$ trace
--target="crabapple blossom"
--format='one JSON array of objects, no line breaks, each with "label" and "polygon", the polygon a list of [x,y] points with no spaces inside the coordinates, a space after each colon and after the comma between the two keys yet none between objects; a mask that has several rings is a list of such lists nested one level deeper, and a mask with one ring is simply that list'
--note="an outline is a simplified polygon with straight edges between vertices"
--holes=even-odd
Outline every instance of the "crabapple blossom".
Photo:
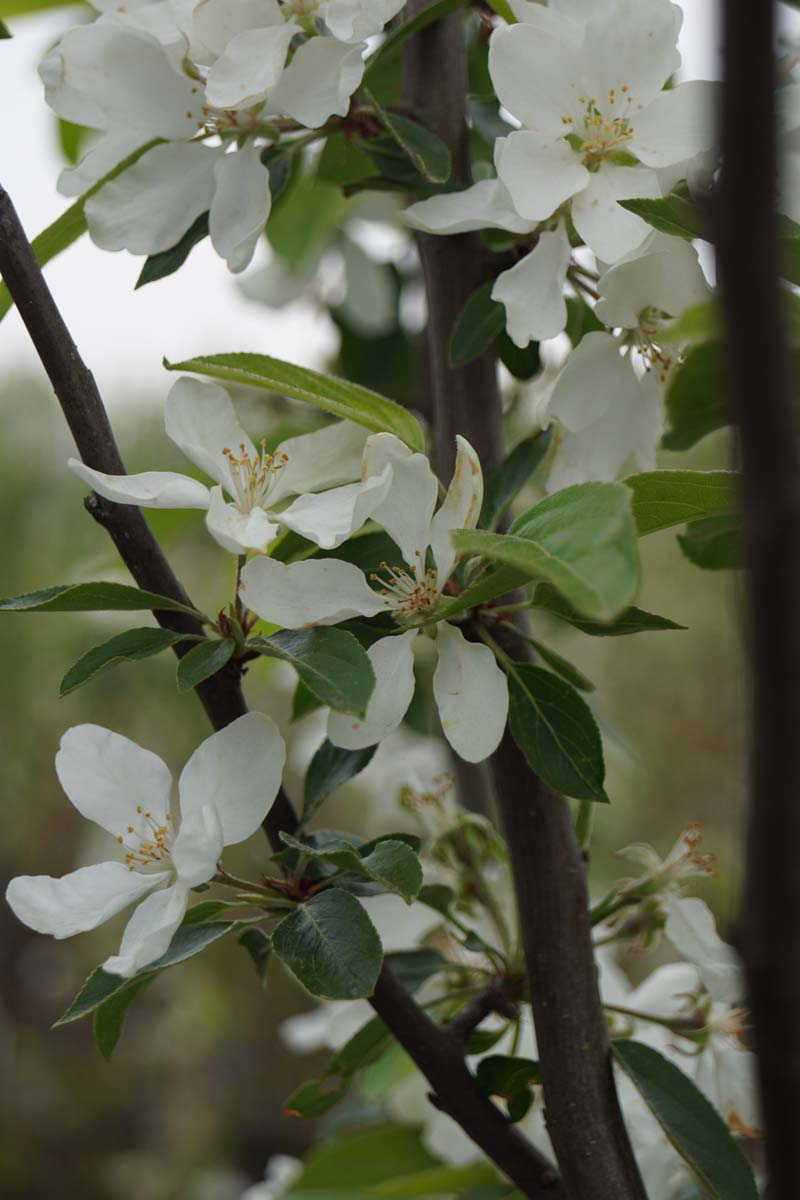
[{"label": "crabapple blossom", "polygon": [[172,776],[161,759],[123,736],[95,725],[80,725],[65,732],[56,759],[56,773],[73,807],[114,837],[123,858],[83,867],[63,877],[19,876],[11,880],[5,896],[18,918],[33,929],[61,939],[95,928],[133,903],[137,904],[123,934],[119,952],[103,964],[105,971],[128,978],[164,954],[186,911],[190,890],[212,879],[224,847],[244,841],[260,827],[280,788],[285,755],[284,743],[274,721],[262,713],[248,713],[205,740],[190,757],[178,780],[178,808],[171,804]]}]

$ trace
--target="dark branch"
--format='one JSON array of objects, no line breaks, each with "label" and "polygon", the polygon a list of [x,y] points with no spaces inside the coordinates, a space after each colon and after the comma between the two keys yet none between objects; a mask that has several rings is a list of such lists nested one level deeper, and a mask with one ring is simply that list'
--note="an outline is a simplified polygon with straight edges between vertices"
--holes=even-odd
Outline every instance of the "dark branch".
[{"label": "dark branch", "polygon": [[[508,732],[490,763],[496,799],[509,850],[528,970],[532,1006],[539,1044],[547,1123],[568,1195],[595,1200],[644,1200],[644,1190],[625,1129],[614,1086],[607,1034],[599,996],[589,922],[584,870],[567,803],[533,776]],[[454,320],[471,293],[492,270],[478,235],[420,236],[418,242],[427,290],[437,466],[442,477],[449,477],[456,431],[466,437],[476,449],[486,472],[502,459],[501,408],[494,357],[487,353],[459,370],[449,368],[445,353]],[[418,117],[447,143],[453,156],[455,178],[469,183],[465,118],[465,63],[462,16],[455,14],[409,41],[406,52],[407,93]],[[519,658],[516,638],[508,653]],[[424,0],[411,0],[412,13]]]},{"label": "dark branch", "polygon": [[[93,376],[83,362],[51,294],[8,194],[0,187],[0,273],[18,309],[52,385],[83,461],[89,466],[109,474],[125,474],[125,468]],[[87,500],[88,511],[106,530],[138,586],[190,606],[191,601],[166,559],[140,509],[134,506],[112,504],[93,494]],[[231,666],[201,684],[195,689],[213,727],[219,730],[247,711],[237,667]],[[297,820],[287,796],[281,791],[264,825],[275,849],[281,848],[278,830],[296,828]],[[203,633],[202,625],[187,615],[161,611],[153,613],[161,626],[196,636]],[[193,643],[180,643],[174,648],[178,657],[186,653]]]},{"label": "dark branch", "polygon": [[449,1034],[463,1044],[467,1043],[471,1034],[483,1021],[486,1017],[495,1012],[513,1020],[517,1015],[516,1008],[509,994],[509,989],[505,980],[497,978],[492,980],[448,1021],[444,1027]]},{"label": "dark branch", "polygon": [[796,384],[789,382],[774,189],[779,167],[775,133],[775,5],[768,0],[727,0],[725,7],[726,77],[722,116],[723,176],[717,218],[717,247],[726,332],[731,418],[740,427],[750,664],[750,803],[745,882],[738,928],[752,1009],[766,1142],[767,1175],[773,1200],[787,1200],[800,1195],[800,878],[796,853],[800,840],[800,807],[797,794],[800,765],[800,459]]}]

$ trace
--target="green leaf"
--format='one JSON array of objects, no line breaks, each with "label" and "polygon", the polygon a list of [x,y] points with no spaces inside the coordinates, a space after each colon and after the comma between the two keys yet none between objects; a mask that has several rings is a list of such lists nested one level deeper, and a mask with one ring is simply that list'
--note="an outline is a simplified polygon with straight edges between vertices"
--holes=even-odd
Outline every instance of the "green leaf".
[{"label": "green leaf", "polygon": [[679,534],[677,539],[683,553],[694,565],[707,570],[735,569],[743,567],[742,540],[742,523],[738,514],[725,514],[693,521],[688,524],[684,534]]},{"label": "green leaf", "polygon": [[590,692],[595,691],[595,685],[582,672],[566,659],[531,636],[526,638],[547,666],[558,675],[579,690]]},{"label": "green leaf", "polygon": [[689,1078],[675,1065],[650,1046],[630,1040],[616,1040],[611,1043],[615,1059],[635,1085],[672,1144],[716,1200],[757,1200],[758,1192],[751,1168],[717,1111]]},{"label": "green leaf", "polygon": [[[129,155],[90,188],[54,222],[32,240],[31,246],[38,264],[42,267],[78,239],[88,228],[84,211],[86,201],[106,183],[115,178],[135,162],[148,150],[159,144],[163,140],[158,138],[150,141]],[[0,281],[0,321],[7,314],[14,302],[5,284]],[[16,14],[20,9],[15,6],[15,0],[0,0],[0,17]],[[37,4],[30,3],[31,10],[38,7],[50,7],[48,3]],[[5,11],[8,4],[10,11]]]},{"label": "green leaf", "polygon": [[593,636],[620,636],[644,632],[672,630],[682,630],[687,628],[668,619],[632,606],[624,611],[612,622],[593,621],[581,616],[548,584],[541,584],[536,587],[532,602],[532,608],[548,611],[586,634]]},{"label": "green leaf", "polygon": [[185,371],[260,388],[309,403],[340,418],[352,420],[370,430],[391,432],[416,451],[424,452],[424,440],[419,424],[411,414],[393,401],[359,385],[264,355],[245,353],[233,353],[198,357],[174,364],[164,360],[166,368],[173,371]]},{"label": "green leaf", "polygon": [[93,648],[86,653],[67,671],[60,685],[60,696],[65,696],[92,679],[103,671],[119,663],[137,661],[153,656],[183,640],[186,635],[162,628],[145,627],[128,630]]},{"label": "green leaf", "polygon": [[87,135],[91,132],[88,127],[60,118],[56,118],[59,146],[67,162],[74,165],[78,162],[82,154]]},{"label": "green leaf", "polygon": [[528,481],[547,453],[553,440],[554,426],[522,440],[486,482],[480,520],[481,525],[492,530],[497,526],[499,520]]},{"label": "green leaf", "polygon": [[317,165],[317,179],[322,182],[343,185],[366,179],[378,173],[374,163],[364,149],[362,140],[344,132],[334,134],[326,139],[324,146]]},{"label": "green leaf", "polygon": [[273,949],[303,986],[314,995],[326,999],[354,999],[369,996],[375,985],[383,957],[380,939],[366,911],[352,895],[340,889],[336,888],[322,891],[298,907],[277,926],[273,933]]},{"label": "green leaf", "polygon": [[194,610],[163,596],[122,584],[102,582],[54,586],[18,596],[0,599],[0,611],[55,612],[100,611],[175,611],[198,615]]},{"label": "green leaf", "polygon": [[438,912],[445,917],[449,916],[451,908],[455,900],[455,891],[446,884],[429,884],[422,887],[418,894],[418,901]]},{"label": "green leaf", "polygon": [[144,968],[130,979],[109,973],[98,967],[89,976],[75,999],[66,1011],[54,1024],[56,1028],[84,1017],[124,989],[143,979],[192,957],[232,930],[237,922],[229,921],[211,921],[207,922],[184,922],[175,933],[166,952],[158,959]]},{"label": "green leaf", "polygon": [[506,565],[487,570],[480,575],[479,579],[462,593],[442,612],[442,617],[449,620],[456,615],[478,606],[530,583],[530,576],[525,572]]},{"label": "green leaf", "polygon": [[529,579],[544,579],[558,589],[577,611],[590,618],[611,620],[628,606],[638,586],[639,572],[638,549],[629,496],[623,484],[587,483],[566,488],[546,498],[515,520],[507,534],[502,535],[476,530],[455,531],[452,536],[453,545],[465,555],[482,555],[513,569]]},{"label": "green leaf", "polygon": [[672,377],[666,393],[666,407],[669,426],[662,439],[662,444],[666,449],[677,451],[689,449],[707,435],[729,423],[721,381],[721,351],[718,343],[712,342],[693,347]]},{"label": "green leaf", "polygon": [[676,195],[670,195],[660,199],[633,199],[617,201],[621,207],[638,216],[660,232],[690,240],[705,236],[697,209],[691,203]]},{"label": "green leaf", "polygon": [[179,691],[184,692],[191,690],[223,668],[231,658],[235,649],[234,639],[227,638],[220,640],[206,640],[191,648],[179,661],[177,667],[177,682]]},{"label": "green leaf", "polygon": [[490,280],[478,287],[469,298],[456,319],[448,344],[448,364],[454,368],[466,365],[488,349],[505,327],[505,310],[503,305],[491,298],[494,281]]},{"label": "green leaf", "polygon": [[734,512],[738,506],[739,475],[729,471],[693,471],[663,470],[631,475],[623,481],[633,491],[633,514],[640,536],[706,516]]},{"label": "green leaf", "polygon": [[0,40],[7,40],[12,38],[12,34],[8,27],[4,21],[0,20]]},{"label": "green leaf", "polygon": [[489,1055],[481,1060],[477,1067],[476,1078],[478,1085],[487,1096],[506,1099],[511,1122],[516,1122],[526,1115],[533,1101],[532,1085],[540,1083],[539,1062],[526,1058],[503,1055]]},{"label": "green leaf", "polygon": [[338,628],[317,627],[301,630],[283,630],[268,637],[258,637],[248,640],[247,647],[263,655],[280,659],[292,665],[306,686],[322,703],[342,712],[363,716],[375,683],[374,670],[365,650],[352,634]]},{"label": "green leaf", "polygon": [[149,973],[143,977],[132,981],[130,985],[118,991],[94,1010],[93,1031],[95,1042],[103,1058],[109,1061],[122,1033],[129,1008],[133,1002],[155,977],[154,973]]},{"label": "green leaf", "polygon": [[385,110],[369,91],[364,92],[369,103],[375,108],[378,118],[415,167],[424,178],[433,183],[444,183],[449,179],[451,171],[451,159],[449,150],[439,137],[419,123],[402,116]]},{"label": "green leaf", "polygon": [[373,88],[377,65],[385,59],[397,53],[408,38],[418,33],[429,25],[440,20],[449,13],[455,11],[464,4],[466,0],[434,0],[434,2],[418,10],[389,33],[366,61],[366,69],[363,81],[364,85]]},{"label": "green leaf", "polygon": [[293,695],[291,719],[293,722],[322,707],[322,703],[305,684],[302,679],[298,679],[296,687]]},{"label": "green leaf", "polygon": [[429,978],[447,968],[449,964],[440,951],[430,948],[421,948],[387,953],[384,960],[385,966],[390,969],[404,987],[412,993],[418,990]]},{"label": "green leaf", "polygon": [[495,348],[498,356],[505,367],[516,379],[527,381],[533,378],[539,371],[541,364],[539,342],[530,342],[526,348],[519,348],[510,338],[504,329],[496,340]]},{"label": "green leaf", "polygon": [[417,1200],[421,1197],[445,1196],[450,1197],[457,1193],[463,1196],[463,1189],[496,1183],[499,1175],[489,1162],[478,1162],[459,1166],[443,1165],[397,1178],[387,1178],[381,1183],[374,1184],[369,1191],[369,1197],[389,1199],[406,1197],[410,1200]]},{"label": "green leaf", "polygon": [[361,1027],[330,1060],[319,1078],[305,1083],[288,1097],[284,1103],[284,1108],[288,1115],[309,1118],[317,1117],[327,1111],[343,1098],[355,1073],[375,1060],[386,1050],[393,1040],[392,1035],[380,1019],[375,1017]]},{"label": "green leaf", "polygon": [[149,283],[166,277],[178,271],[187,259],[192,249],[209,234],[209,213],[205,212],[197,218],[174,246],[164,251],[148,256],[135,285],[135,290]]},{"label": "green leaf", "polygon": [[252,926],[243,931],[237,939],[238,943],[245,948],[254,964],[263,989],[266,985],[267,979],[267,971],[273,948],[271,937],[259,928]]},{"label": "green leaf", "polygon": [[390,891],[400,895],[409,905],[415,899],[422,885],[423,877],[422,868],[418,857],[404,842],[385,839],[380,841],[373,851],[362,858],[362,865],[370,879]]},{"label": "green leaf", "polygon": [[375,752],[376,745],[358,750],[347,750],[334,745],[326,738],[315,753],[307,770],[304,788],[304,801],[301,821],[304,826],[315,813],[327,796],[361,772],[370,762]]},{"label": "green leaf", "polygon": [[605,327],[595,315],[593,309],[588,306],[582,297],[571,297],[566,300],[568,317],[565,331],[573,346],[577,347],[584,336],[591,332],[600,332],[605,331]]},{"label": "green leaf", "polygon": [[299,272],[312,262],[342,223],[352,208],[352,204],[343,196],[339,187],[327,184],[316,178],[312,170],[307,170],[288,183],[279,203],[270,215],[266,228],[267,239],[278,256],[292,272]]},{"label": "green leaf", "polygon": [[526,664],[515,663],[509,673],[509,725],[513,737],[534,772],[555,790],[574,798],[608,802],[603,786],[605,771],[600,734],[589,707],[571,686],[548,671]]},{"label": "green leaf", "polygon": [[182,927],[194,924],[208,922],[221,913],[230,909],[241,907],[241,902],[216,899],[209,899],[198,903],[187,910],[182,922]]}]

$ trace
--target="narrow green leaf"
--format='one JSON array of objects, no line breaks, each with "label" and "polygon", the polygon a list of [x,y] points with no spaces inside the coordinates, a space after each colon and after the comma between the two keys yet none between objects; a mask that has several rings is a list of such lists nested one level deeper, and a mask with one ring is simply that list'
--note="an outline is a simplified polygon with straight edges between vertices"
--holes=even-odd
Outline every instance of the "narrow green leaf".
[{"label": "narrow green leaf", "polygon": [[666,449],[677,451],[688,449],[712,432],[728,424],[728,419],[721,382],[721,353],[719,343],[713,342],[693,347],[672,377],[666,392],[666,406],[669,425],[662,439],[662,444]]},{"label": "narrow green leaf", "polygon": [[568,796],[603,802],[609,801],[603,789],[605,771],[600,734],[589,707],[571,686],[548,671],[526,664],[515,663],[509,674],[509,724],[512,735],[535,773],[554,789]]},{"label": "narrow green leaf", "polygon": [[496,566],[484,571],[475,583],[471,585],[452,602],[442,614],[443,619],[449,619],[461,613],[485,603],[530,583],[530,576],[525,572],[510,566]]},{"label": "narrow green leaf", "polygon": [[199,615],[193,610],[166,597],[123,584],[100,582],[55,586],[19,596],[0,599],[0,611],[57,612],[100,611],[179,611],[195,616]]},{"label": "narrow green leaf", "polygon": [[737,569],[744,566],[742,546],[742,523],[739,514],[725,514],[700,519],[689,523],[684,534],[679,534],[677,539],[683,553],[694,565],[707,570]]},{"label": "narrow green leaf", "polygon": [[237,939],[238,943],[245,948],[254,964],[260,980],[262,988],[266,987],[267,977],[267,971],[273,948],[271,937],[259,928],[252,926],[243,931]]},{"label": "narrow green leaf", "polygon": [[485,556],[531,579],[542,579],[554,585],[581,615],[601,620],[611,620],[628,606],[638,586],[639,572],[638,550],[629,497],[623,484],[587,483],[566,488],[542,500],[515,521],[507,534],[502,535],[476,530],[455,531],[452,536],[453,545],[464,554]]},{"label": "narrow green leaf", "polygon": [[160,628],[145,627],[128,630],[93,648],[85,654],[67,671],[60,684],[60,696],[65,696],[92,679],[103,671],[122,662],[138,661],[155,655],[184,639],[184,634]]},{"label": "narrow green leaf", "polygon": [[643,632],[674,630],[682,630],[687,628],[661,616],[647,612],[632,606],[624,611],[612,622],[593,621],[580,615],[548,584],[539,584],[535,590],[531,607],[549,612],[590,636],[621,636]]},{"label": "narrow green leaf", "polygon": [[674,1064],[650,1046],[631,1040],[616,1040],[611,1043],[615,1059],[635,1085],[672,1144],[716,1200],[757,1200],[758,1192],[752,1170],[719,1114],[691,1080]]},{"label": "narrow green leaf", "polygon": [[305,779],[302,824],[306,825],[327,796],[361,772],[370,762],[375,752],[376,746],[358,750],[347,750],[334,745],[326,738],[315,753],[308,768]]},{"label": "narrow green leaf", "polygon": [[423,1147],[420,1127],[405,1125],[389,1125],[347,1131],[312,1151],[306,1159],[302,1174],[285,1194],[284,1200],[324,1200],[338,1192],[340,1200],[354,1200],[368,1194],[362,1189],[371,1189],[374,1185],[438,1167],[440,1163]]},{"label": "narrow green leaf", "polygon": [[664,470],[631,475],[623,481],[633,491],[633,514],[640,536],[706,516],[733,512],[738,508],[739,475],[729,471],[690,471]]},{"label": "narrow green leaf", "polygon": [[577,347],[584,336],[591,332],[604,332],[605,327],[582,297],[572,297],[567,299],[567,310],[568,316],[566,330],[567,335],[572,343],[573,347]]},{"label": "narrow green leaf", "polygon": [[529,636],[528,640],[545,664],[558,675],[574,687],[582,691],[591,692],[595,690],[595,685],[576,667],[569,661],[534,638]]},{"label": "narrow green leaf", "polygon": [[526,348],[519,348],[510,338],[504,329],[496,339],[495,348],[499,359],[514,378],[524,381],[530,380],[537,374],[541,366],[540,349],[538,342],[530,342]]},{"label": "narrow green leaf", "polygon": [[176,272],[186,261],[193,248],[209,234],[209,213],[205,212],[197,218],[174,246],[166,250],[147,257],[135,285],[135,290],[147,284],[166,277]]},{"label": "narrow green leaf", "polygon": [[216,899],[210,899],[197,903],[188,909],[182,921],[182,928],[193,924],[204,923],[210,921],[221,913],[233,908],[241,907],[241,902]]},{"label": "narrow green leaf", "polygon": [[318,1079],[308,1081],[288,1097],[284,1103],[284,1109],[289,1115],[310,1118],[321,1116],[344,1097],[354,1074],[380,1056],[392,1042],[392,1035],[380,1019],[375,1017],[361,1027],[331,1059]]},{"label": "narrow green leaf", "polygon": [[[105,184],[115,178],[135,162],[148,150],[160,143],[162,139],[153,139],[129,155],[90,188],[54,222],[32,240],[31,246],[38,264],[42,267],[78,239],[88,229],[84,211],[86,200],[93,195]],[[5,284],[0,281],[0,321],[14,304]],[[0,0],[0,17],[17,15],[20,7],[15,7],[16,0]],[[49,3],[36,4],[35,0],[28,0],[31,10],[37,7],[50,7]]]},{"label": "narrow green leaf", "polygon": [[440,951],[430,948],[424,947],[416,949],[390,952],[385,955],[384,963],[408,991],[415,992],[431,977],[446,969],[449,964]]},{"label": "narrow green leaf", "polygon": [[326,999],[351,999],[367,997],[372,993],[382,962],[383,955],[380,939],[365,909],[352,895],[338,888],[320,891],[306,903],[299,906],[276,927],[273,934],[273,946],[276,953],[304,987],[314,995]]},{"label": "narrow green leaf", "polygon": [[173,371],[184,371],[260,388],[309,403],[342,419],[349,419],[373,431],[390,431],[416,451],[424,452],[424,440],[419,424],[411,414],[393,401],[359,385],[264,355],[245,353],[232,353],[198,357],[174,364],[164,360],[166,368]]},{"label": "narrow green leaf", "polygon": [[505,327],[505,310],[503,305],[491,298],[494,281],[490,280],[478,287],[469,298],[456,319],[448,344],[448,358],[450,366],[454,368],[463,366],[475,359],[491,345]]},{"label": "narrow green leaf", "polygon": [[177,682],[179,691],[184,692],[191,690],[223,668],[231,658],[235,649],[235,642],[230,637],[222,640],[208,640],[197,644],[180,659],[177,665]]},{"label": "narrow green leaf", "polygon": [[256,637],[247,642],[248,648],[266,656],[290,662],[306,686],[322,703],[342,712],[363,716],[375,683],[374,671],[365,650],[352,634],[336,628],[317,627],[303,630],[283,630],[269,637]]},{"label": "narrow green leaf", "polygon": [[103,1058],[109,1061],[123,1031],[128,1011],[133,1002],[156,976],[150,973],[141,978],[132,980],[129,985],[118,991],[95,1009],[93,1020],[93,1031],[95,1042]]},{"label": "narrow green leaf", "polygon": [[418,10],[389,33],[366,61],[366,68],[363,83],[370,87],[374,87],[374,79],[378,63],[399,51],[406,40],[431,24],[440,20],[449,13],[463,6],[465,0],[434,0],[432,3]]},{"label": "narrow green leaf", "polygon": [[369,103],[375,108],[378,118],[418,171],[430,182],[443,183],[449,179],[451,171],[451,157],[447,146],[433,133],[417,122],[384,109],[379,102],[368,90],[364,92]]},{"label": "narrow green leaf", "polygon": [[638,216],[660,232],[690,240],[705,236],[698,211],[690,202],[676,195],[670,195],[660,199],[633,199],[617,201],[621,207]]},{"label": "narrow green leaf", "polygon": [[480,524],[492,531],[497,525],[499,520],[528,481],[549,450],[553,439],[554,427],[549,428],[522,440],[486,482]]}]

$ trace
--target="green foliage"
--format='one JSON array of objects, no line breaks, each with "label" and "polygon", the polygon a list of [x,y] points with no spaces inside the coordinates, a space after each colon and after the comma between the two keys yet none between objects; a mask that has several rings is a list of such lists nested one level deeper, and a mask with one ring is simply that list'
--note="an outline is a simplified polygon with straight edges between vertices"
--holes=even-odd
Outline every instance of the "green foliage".
[{"label": "green foliage", "polygon": [[741,518],[736,513],[699,519],[689,523],[684,534],[679,534],[677,539],[684,555],[695,565],[701,568],[711,570],[735,569],[743,566]]},{"label": "green foliage", "polygon": [[86,137],[91,131],[86,127],[61,118],[56,118],[59,146],[63,155],[67,162],[73,165],[79,161],[82,153]]},{"label": "green foliage", "polygon": [[342,186],[379,174],[377,168],[364,148],[363,139],[340,132],[327,137],[317,165],[316,179],[322,183],[335,184]]},{"label": "green foliage", "polygon": [[604,622],[587,619],[578,613],[548,584],[538,584],[535,590],[532,601],[532,608],[545,610],[590,636],[622,636],[636,633],[685,629],[685,627],[659,615],[650,613],[633,606],[625,610],[612,622]]},{"label": "green foliage", "polygon": [[313,756],[306,773],[302,817],[302,824],[306,825],[322,803],[331,793],[357,775],[368,765],[375,753],[376,746],[358,750],[349,750],[336,746],[326,738]]},{"label": "green foliage", "polygon": [[489,348],[505,327],[505,311],[504,306],[490,297],[495,281],[489,280],[477,288],[466,302],[455,322],[448,344],[448,359],[451,367],[461,367],[472,361]]},{"label": "green foliage", "polygon": [[428,947],[386,953],[384,961],[386,966],[407,990],[415,992],[430,978],[448,967],[448,962],[439,951]]},{"label": "green foliage", "polygon": [[573,347],[577,347],[584,336],[590,332],[605,332],[605,327],[595,315],[593,310],[582,297],[569,297],[567,301],[567,318],[566,333],[572,343]]},{"label": "green foliage", "polygon": [[523,1118],[529,1110],[533,1100],[532,1086],[540,1082],[539,1064],[535,1061],[527,1058],[503,1055],[491,1055],[482,1059],[477,1068],[476,1077],[479,1086],[489,1097],[499,1097],[506,1100],[511,1121],[516,1122]]},{"label": "green foliage", "polygon": [[528,664],[514,663],[509,669],[509,726],[513,736],[533,771],[555,790],[573,798],[608,802],[603,786],[605,771],[600,733],[588,706],[570,685],[550,672]]},{"label": "green foliage", "polygon": [[365,880],[378,885],[378,890],[398,894],[410,904],[416,897],[422,885],[422,867],[415,851],[405,840],[389,836],[383,837],[357,847],[344,839],[333,836],[320,843],[312,839],[305,842],[282,832],[281,837],[285,844],[299,853],[332,865],[344,876]]},{"label": "green foliage", "polygon": [[250,926],[241,933],[237,940],[238,944],[242,945],[249,955],[256,969],[262,988],[266,986],[268,968],[272,953],[272,938],[261,929],[255,926]]},{"label": "green foliage", "polygon": [[422,8],[405,20],[385,36],[382,42],[367,60],[363,84],[374,90],[378,64],[396,55],[406,41],[411,37],[448,14],[463,6],[465,0],[433,0],[433,2]]},{"label": "green foliage", "polygon": [[337,187],[315,178],[313,172],[307,171],[288,181],[280,203],[272,211],[266,225],[267,237],[273,250],[290,270],[297,272],[314,260],[333,233],[339,228],[352,206]]},{"label": "green foliage", "polygon": [[[310,1153],[305,1162],[302,1174],[286,1193],[284,1200],[361,1200],[375,1195],[375,1189],[389,1181],[399,1181],[436,1168],[441,1164],[423,1147],[420,1129],[404,1125],[386,1125],[344,1133]],[[419,1197],[432,1194],[424,1189],[411,1194]]]},{"label": "green foliage", "polygon": [[329,1110],[344,1097],[355,1074],[380,1056],[392,1043],[392,1035],[380,1018],[374,1017],[357,1031],[339,1051],[329,1060],[319,1078],[306,1082],[284,1101],[284,1108],[290,1115],[306,1118],[314,1118]]},{"label": "green foliage", "polygon": [[157,627],[145,627],[128,630],[91,649],[74,664],[65,675],[60,686],[60,695],[65,696],[88,682],[101,672],[122,662],[138,661],[153,656],[183,640],[186,635]]},{"label": "green foliage", "polygon": [[135,290],[149,283],[166,277],[176,272],[185,263],[192,249],[209,235],[209,213],[205,212],[197,218],[174,246],[164,251],[148,256],[135,285]]},{"label": "green foliage", "polygon": [[666,449],[677,451],[689,449],[704,437],[728,423],[721,380],[721,349],[718,343],[712,342],[694,346],[671,378],[666,394],[666,407],[669,426],[662,439],[662,444]]},{"label": "green foliage", "polygon": [[514,521],[506,536],[480,531],[456,531],[452,536],[453,545],[467,556],[479,554],[512,569],[528,579],[542,579],[554,585],[575,609],[583,615],[600,620],[611,620],[628,606],[637,589],[639,577],[638,550],[629,497],[623,484],[587,483],[566,488],[544,499]]},{"label": "green foliage", "polygon": [[444,183],[449,179],[451,171],[451,159],[449,150],[437,136],[418,122],[385,110],[370,92],[365,91],[366,98],[376,111],[377,117],[420,174],[427,180],[433,183]]},{"label": "green foliage", "polygon": [[696,238],[705,236],[697,209],[688,200],[674,194],[660,199],[634,199],[617,201],[622,207],[638,216],[660,232],[690,240]]},{"label": "green foliage", "polygon": [[141,978],[135,979],[126,987],[116,992],[95,1009],[93,1019],[93,1032],[95,1043],[103,1058],[109,1061],[123,1031],[128,1011],[140,994],[155,978],[154,973],[148,973]]},{"label": "green foliage", "polygon": [[552,443],[554,431],[552,427],[522,440],[487,480],[485,486],[483,503],[479,523],[489,530],[495,529],[499,521],[545,457]]},{"label": "green foliage", "polygon": [[633,514],[639,534],[644,535],[706,516],[734,512],[738,506],[738,474],[730,471],[695,471],[665,470],[631,475],[624,481],[633,493]]},{"label": "green foliage", "polygon": [[757,1200],[758,1192],[751,1168],[719,1114],[691,1080],[675,1065],[650,1046],[630,1040],[618,1040],[611,1043],[615,1059],[635,1085],[672,1144],[716,1200]]},{"label": "green foliage", "polygon": [[424,451],[424,439],[418,423],[412,415],[393,401],[359,385],[264,355],[247,353],[234,353],[198,357],[174,364],[164,360],[167,370],[191,372],[234,383],[244,384],[303,401],[343,419],[349,419],[373,431],[387,431],[393,433],[414,450]]},{"label": "green foliage", "polygon": [[0,599],[0,611],[37,612],[137,611],[147,610],[154,611],[166,610],[188,613],[193,616],[199,615],[194,610],[163,596],[122,584],[102,582],[91,582],[82,584],[58,585],[14,597]]},{"label": "green foliage", "polygon": [[206,640],[193,647],[177,662],[177,682],[179,691],[184,692],[191,690],[207,679],[214,675],[226,665],[233,655],[236,647],[232,638],[227,638],[220,640]]},{"label": "green foliage", "polygon": [[548,667],[568,683],[579,690],[590,692],[595,690],[595,684],[584,675],[581,671],[565,658],[532,637],[528,637],[527,640]]},{"label": "green foliage", "polygon": [[517,379],[527,381],[533,378],[539,371],[541,364],[539,342],[530,342],[526,348],[517,347],[504,329],[497,338],[495,344],[495,350],[500,360],[509,372]]},{"label": "green foliage", "polygon": [[374,669],[365,651],[354,635],[341,629],[319,627],[301,630],[284,630],[270,636],[252,638],[247,644],[248,648],[268,657],[278,658],[291,664],[305,685],[322,703],[342,712],[363,716],[375,683]]},{"label": "green foliage", "polygon": [[366,911],[354,897],[342,889],[332,888],[318,893],[283,919],[273,932],[273,949],[307,991],[321,998],[334,1000],[362,998],[371,995],[381,966],[383,955],[379,937]]}]

